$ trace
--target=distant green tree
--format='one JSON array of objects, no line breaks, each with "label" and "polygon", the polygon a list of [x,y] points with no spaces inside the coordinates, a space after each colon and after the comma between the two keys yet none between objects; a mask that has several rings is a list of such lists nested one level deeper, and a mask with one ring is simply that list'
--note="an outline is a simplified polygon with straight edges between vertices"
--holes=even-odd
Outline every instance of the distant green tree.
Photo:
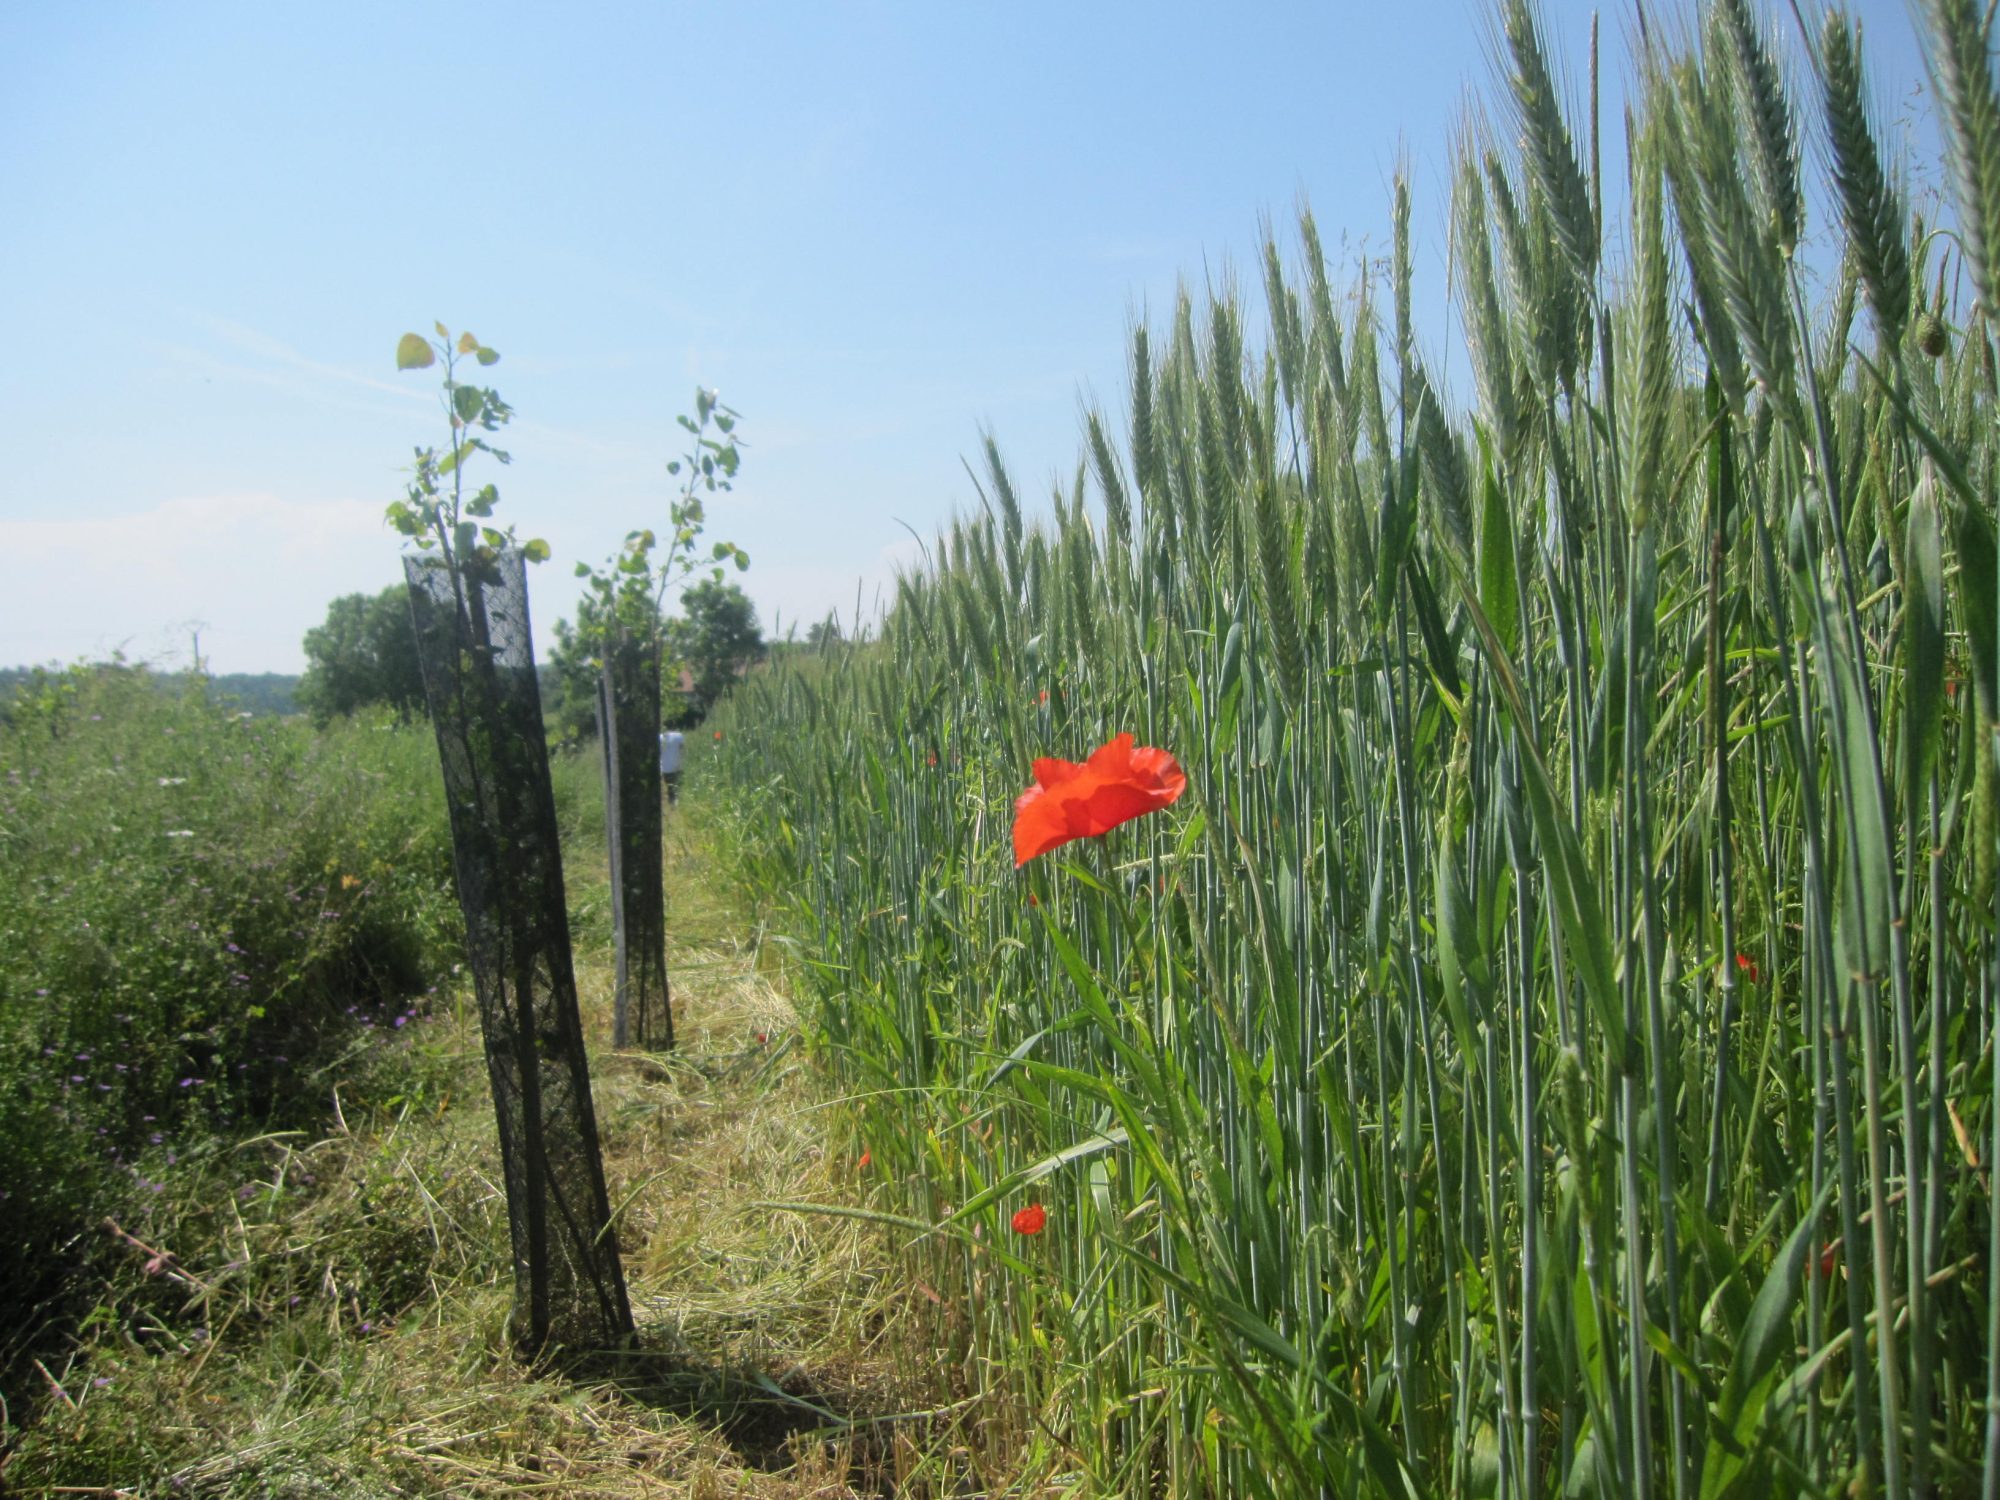
[{"label": "distant green tree", "polygon": [[837,619],[830,614],[827,618],[810,626],[807,632],[806,643],[809,648],[822,649],[840,643],[843,638]]},{"label": "distant green tree", "polygon": [[[557,619],[554,628],[556,642],[545,661],[543,681],[543,706],[545,723],[552,746],[571,750],[597,734],[596,710],[599,675],[600,636],[606,608],[599,596],[588,592],[579,599],[575,620]],[[642,615],[651,610],[655,622],[651,629],[659,629],[657,608],[649,598],[624,599],[619,606],[628,627],[649,630]]]},{"label": "distant green tree", "polygon": [[596,599],[586,594],[579,602],[576,621],[559,617],[554,625],[555,643],[542,666],[543,708],[546,731],[552,747],[571,749],[596,735],[596,698],[599,675],[597,633],[601,626],[601,608]]},{"label": "distant green tree", "polygon": [[396,583],[377,595],[350,594],[331,602],[325,621],[307,632],[303,644],[308,666],[293,696],[297,704],[317,725],[372,704],[385,704],[406,718],[423,713],[424,694],[406,587]]},{"label": "distant green tree", "polygon": [[743,669],[764,657],[765,647],[752,602],[736,584],[725,584],[709,579],[690,587],[681,595],[681,616],[667,624],[668,659],[686,667],[692,677],[695,709],[705,715]]}]

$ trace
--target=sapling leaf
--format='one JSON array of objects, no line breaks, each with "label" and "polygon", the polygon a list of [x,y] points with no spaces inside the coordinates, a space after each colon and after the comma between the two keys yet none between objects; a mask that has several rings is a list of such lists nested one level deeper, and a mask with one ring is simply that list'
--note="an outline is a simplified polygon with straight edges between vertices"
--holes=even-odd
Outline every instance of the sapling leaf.
[{"label": "sapling leaf", "polygon": [[592,573],[592,568],[588,563],[582,562],[577,562],[574,568],[574,576],[579,577],[589,577]]},{"label": "sapling leaf", "polygon": [[736,552],[736,565],[739,572],[747,570],[750,565],[751,560],[748,554],[739,548]]},{"label": "sapling leaf", "polygon": [[399,340],[396,357],[398,370],[427,368],[435,363],[435,353],[431,344],[417,333],[406,333]]},{"label": "sapling leaf", "polygon": [[535,538],[524,544],[521,549],[523,555],[529,562],[540,563],[548,560],[552,554],[549,544],[543,539]]},{"label": "sapling leaf", "polygon": [[498,352],[486,346],[480,346],[475,352],[476,362],[482,366],[490,366],[496,363],[500,357]]},{"label": "sapling leaf", "polygon": [[473,353],[479,348],[478,340],[469,332],[465,332],[460,335],[456,345],[457,351],[462,354]]},{"label": "sapling leaf", "polygon": [[484,394],[478,387],[460,386],[453,391],[452,400],[455,413],[464,421],[469,423],[477,419],[484,408]]}]

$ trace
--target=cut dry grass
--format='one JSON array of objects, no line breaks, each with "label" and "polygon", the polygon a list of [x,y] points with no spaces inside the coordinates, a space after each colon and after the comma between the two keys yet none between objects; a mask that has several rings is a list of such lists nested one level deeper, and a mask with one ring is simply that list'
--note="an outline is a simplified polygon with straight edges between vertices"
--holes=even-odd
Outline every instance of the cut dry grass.
[{"label": "cut dry grass", "polygon": [[49,1396],[0,1469],[7,1493],[346,1496],[411,1493],[814,1497],[923,1492],[942,1468],[930,1455],[950,1440],[949,1424],[920,1410],[935,1401],[936,1365],[903,1355],[915,1326],[883,1279],[889,1256],[879,1228],[859,1220],[754,1208],[774,1200],[854,1204],[862,1195],[842,1115],[804,1059],[791,1006],[711,876],[705,838],[690,808],[668,819],[669,960],[682,1050],[672,1054],[609,1053],[610,962],[601,849],[581,839],[568,852],[577,966],[610,1190],[641,1333],[641,1351],[531,1371],[510,1357],[504,1199],[492,1175],[493,1126],[471,1005],[415,1024],[373,1077],[339,1082],[340,1106],[324,1136],[253,1141],[177,1165],[157,1214],[125,1226],[132,1272],[99,1306],[69,1362],[48,1371]]}]

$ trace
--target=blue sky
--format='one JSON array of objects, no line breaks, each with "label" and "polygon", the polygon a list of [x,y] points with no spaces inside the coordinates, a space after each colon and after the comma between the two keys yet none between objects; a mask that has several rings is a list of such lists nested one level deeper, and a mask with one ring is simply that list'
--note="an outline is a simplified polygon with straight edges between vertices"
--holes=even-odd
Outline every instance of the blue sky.
[{"label": "blue sky", "polygon": [[[416,444],[442,440],[430,377],[393,371],[396,336],[441,318],[502,350],[493,381],[517,410],[499,514],[556,549],[533,581],[538,638],[575,605],[574,561],[602,559],[631,527],[663,523],[681,412],[700,382],[742,411],[746,461],[735,494],[711,509],[711,535],[740,541],[755,561],[742,581],[770,626],[865,607],[943,519],[975,501],[961,462],[990,424],[1030,497],[1074,469],[1080,396],[1093,394],[1122,419],[1129,324],[1170,310],[1176,280],[1237,280],[1257,308],[1260,214],[1290,243],[1297,203],[1309,198],[1343,283],[1357,253],[1384,248],[1390,182],[1400,162],[1413,174],[1421,329],[1440,363],[1457,339],[1444,292],[1445,198],[1451,137],[1492,78],[1488,6],[1459,0],[1254,6],[877,4],[251,6],[187,3],[0,7],[0,445],[0,664],[127,653],[182,662],[195,625],[213,671],[299,670],[301,636],[335,595],[394,582],[398,541],[379,521]],[[1922,68],[1902,3],[1861,4],[1883,115],[1902,116]],[[1549,33],[1580,94],[1589,7],[1550,4]],[[1628,10],[1604,19],[1607,122],[1618,118]]]}]

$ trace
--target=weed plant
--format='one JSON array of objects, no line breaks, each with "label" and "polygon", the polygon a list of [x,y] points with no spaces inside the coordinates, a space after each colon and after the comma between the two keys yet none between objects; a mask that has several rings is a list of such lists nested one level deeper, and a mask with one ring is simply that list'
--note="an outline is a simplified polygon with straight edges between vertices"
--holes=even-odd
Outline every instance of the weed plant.
[{"label": "weed plant", "polygon": [[[863,1221],[773,1215],[763,1201],[842,1193],[853,1184],[851,1160],[827,1153],[817,1080],[790,1045],[797,1018],[768,983],[711,871],[707,836],[684,807],[673,819],[666,872],[686,1030],[677,1055],[599,1054],[592,1070],[618,1232],[645,1330],[645,1352],[618,1366],[528,1366],[512,1356],[508,1326],[512,1269],[476,1004],[462,983],[330,1074],[342,1108],[308,1128],[209,1139],[160,1171],[166,1187],[136,1208],[88,1315],[36,1373],[38,1399],[0,1427],[0,1488],[11,1494],[100,1493],[300,1500],[319,1496],[587,1494],[799,1497],[966,1492],[933,1478],[956,1473],[890,1367],[903,1299]],[[587,1033],[608,1044],[615,969],[607,926],[576,946]],[[571,912],[604,912],[608,897],[601,803],[566,858]],[[575,784],[585,802],[603,786],[587,756]]]},{"label": "weed plant", "polygon": [[26,1358],[104,1261],[127,1253],[103,1221],[137,1225],[190,1159],[221,1149],[219,1142],[317,1119],[331,1108],[333,1087],[419,1009],[460,946],[441,791],[428,732],[360,718],[318,734],[300,722],[253,717],[211,700],[199,686],[163,692],[143,669],[115,665],[41,674],[10,702],[0,727],[0,1315],[11,1384],[18,1390]]},{"label": "weed plant", "polygon": [[[1539,18],[1527,0],[1503,0],[1496,128],[1469,128],[1451,181],[1454,288],[1478,389],[1473,412],[1448,409],[1412,334],[1408,185],[1396,185],[1390,253],[1339,294],[1309,213],[1294,258],[1264,245],[1265,331],[1227,289],[1133,330],[1126,418],[1086,413],[1084,457],[1039,527],[989,438],[979,512],[952,525],[900,587],[879,634],[749,679],[715,718],[695,774],[733,799],[748,878],[791,899],[818,1040],[848,1084],[884,1227],[929,1289],[953,1380],[985,1399],[986,1440],[1076,1493],[1234,1496],[1964,1494],[2000,1485],[1995,1086],[1995,305],[2000,139],[1986,14],[1957,0],[1922,5],[1954,178],[1950,233],[1911,213],[1872,117],[1856,29],[1837,11],[1792,50],[1741,0],[1714,0],[1681,50],[1642,40],[1626,194],[1604,191],[1596,118],[1565,111]],[[1189,788],[1174,809],[1013,870],[1010,810],[1036,756],[1078,757],[1124,730],[1179,757]],[[1801,177],[1824,161],[1837,223],[1812,223]],[[1813,240],[1837,276],[1816,288],[1798,253]]]}]

